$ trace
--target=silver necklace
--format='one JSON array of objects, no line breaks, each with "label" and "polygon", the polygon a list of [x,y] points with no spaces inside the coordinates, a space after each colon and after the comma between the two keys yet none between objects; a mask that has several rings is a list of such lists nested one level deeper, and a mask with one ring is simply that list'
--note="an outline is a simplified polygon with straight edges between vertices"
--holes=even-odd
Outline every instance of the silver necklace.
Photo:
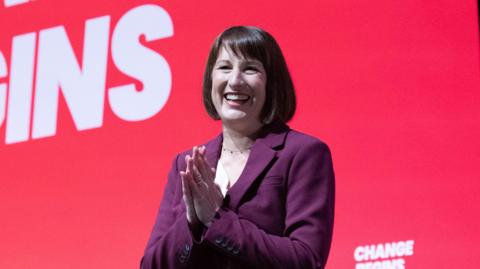
[{"label": "silver necklace", "polygon": [[227,148],[223,145],[222,146],[222,151],[225,152],[226,152],[233,155],[234,154],[243,154],[249,152],[251,148],[251,146],[243,150],[234,150]]}]

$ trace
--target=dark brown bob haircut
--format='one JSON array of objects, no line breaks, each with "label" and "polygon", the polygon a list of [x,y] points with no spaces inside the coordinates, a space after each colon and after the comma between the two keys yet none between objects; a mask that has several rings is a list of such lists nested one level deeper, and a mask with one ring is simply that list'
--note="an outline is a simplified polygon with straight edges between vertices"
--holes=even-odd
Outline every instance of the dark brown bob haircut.
[{"label": "dark brown bob haircut", "polygon": [[257,60],[261,62],[266,72],[267,81],[266,86],[266,100],[260,116],[261,123],[268,124],[277,121],[285,123],[289,121],[294,115],[296,108],[296,98],[293,83],[286,62],[279,46],[273,37],[268,33],[260,28],[248,26],[235,26],[225,30],[216,39],[210,50],[203,78],[203,101],[207,112],[213,119],[218,120],[219,116],[213,104],[211,96],[212,86],[212,72],[220,51],[222,47],[228,48],[237,56]]}]

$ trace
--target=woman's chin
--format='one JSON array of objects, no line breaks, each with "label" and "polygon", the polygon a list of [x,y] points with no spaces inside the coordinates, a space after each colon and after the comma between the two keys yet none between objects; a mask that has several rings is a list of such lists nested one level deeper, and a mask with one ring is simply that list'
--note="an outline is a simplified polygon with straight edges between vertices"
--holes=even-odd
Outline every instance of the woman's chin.
[{"label": "woman's chin", "polygon": [[229,109],[228,111],[223,111],[223,113],[221,113],[221,117],[222,121],[239,121],[246,120],[248,117],[248,113],[245,112],[240,110]]},{"label": "woman's chin", "polygon": [[237,123],[248,122],[248,119],[245,117],[237,116],[239,117],[221,117],[222,122],[225,123]]},{"label": "woman's chin", "polygon": [[239,113],[237,114],[223,115],[221,118],[222,123],[227,124],[242,124],[249,125],[258,124],[259,121],[255,120],[254,117],[250,117],[245,113]]}]

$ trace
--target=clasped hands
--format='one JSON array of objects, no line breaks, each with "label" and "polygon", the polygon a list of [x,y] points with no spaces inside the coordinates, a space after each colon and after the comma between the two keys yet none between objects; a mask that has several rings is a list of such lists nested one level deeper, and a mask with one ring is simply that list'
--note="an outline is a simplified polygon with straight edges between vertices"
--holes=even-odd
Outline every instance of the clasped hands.
[{"label": "clasped hands", "polygon": [[183,197],[186,207],[186,212],[187,220],[191,228],[197,228],[201,222],[205,226],[209,227],[214,216],[217,211],[222,204],[224,198],[218,186],[214,183],[215,175],[215,169],[209,166],[205,157],[205,146],[198,147],[194,146],[192,156],[187,155],[185,159],[186,163],[186,170],[180,172],[182,183]]}]

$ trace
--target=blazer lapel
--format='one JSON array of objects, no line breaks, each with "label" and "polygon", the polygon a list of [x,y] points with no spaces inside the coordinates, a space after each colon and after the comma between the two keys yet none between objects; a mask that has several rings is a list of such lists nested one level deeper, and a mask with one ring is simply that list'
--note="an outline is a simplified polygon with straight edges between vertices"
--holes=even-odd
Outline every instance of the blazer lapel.
[{"label": "blazer lapel", "polygon": [[222,149],[223,135],[219,134],[217,137],[210,141],[205,145],[206,147],[206,157],[208,164],[212,166],[210,167],[216,168],[217,166],[218,161],[220,157],[221,149]]},{"label": "blazer lapel", "polygon": [[255,143],[252,148],[248,159],[244,169],[236,183],[232,187],[227,193],[227,195],[230,195],[230,208],[236,211],[240,204],[241,200],[246,193],[249,188],[265,169],[274,158],[276,155],[276,151],[262,143]]},{"label": "blazer lapel", "polygon": [[[227,193],[230,198],[229,206],[232,210],[236,211],[246,193],[250,187],[261,175],[273,160],[276,156],[277,152],[276,150],[282,147],[289,129],[288,125],[282,124],[276,124],[266,128],[264,134],[259,137],[252,146],[250,154],[244,169],[238,180]],[[221,154],[223,135],[219,134],[218,136],[206,144],[206,156],[207,160],[212,167],[216,168]]]},{"label": "blazer lapel", "polygon": [[230,197],[230,201],[229,206],[232,210],[236,211],[246,193],[254,182],[259,179],[262,174],[277,155],[276,147],[283,146],[288,129],[288,126],[282,124],[276,128],[268,128],[269,132],[264,136],[257,139],[252,147],[248,160],[242,173],[237,181],[227,193]]}]

